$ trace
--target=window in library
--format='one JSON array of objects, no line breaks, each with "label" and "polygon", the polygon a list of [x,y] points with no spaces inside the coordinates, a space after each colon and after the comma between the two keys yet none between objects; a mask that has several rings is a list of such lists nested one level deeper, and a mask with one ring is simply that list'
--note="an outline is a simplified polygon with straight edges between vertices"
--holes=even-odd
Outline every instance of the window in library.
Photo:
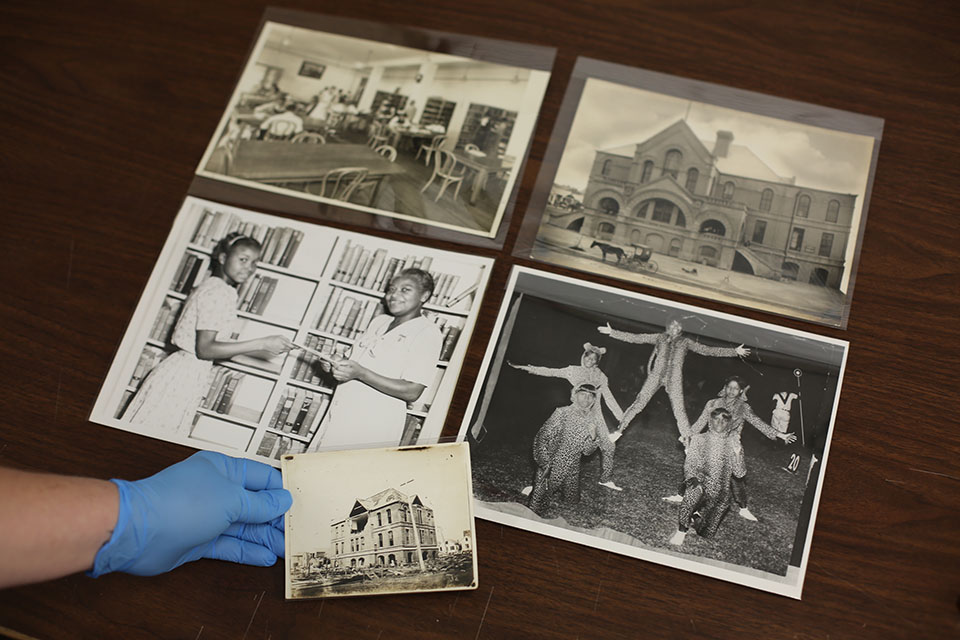
[{"label": "window in library", "polygon": [[702,224],[699,231],[702,234],[711,234],[721,236],[725,236],[725,225],[720,221],[713,219],[709,219]]},{"label": "window in library", "polygon": [[790,241],[788,247],[791,250],[799,251],[802,248],[804,235],[804,228],[794,228],[791,234]]},{"label": "window in library", "polygon": [[724,184],[723,188],[722,199],[727,200],[732,200],[734,193],[735,184],[731,181],[729,181]]},{"label": "window in library", "polygon": [[796,216],[805,218],[809,216],[810,202],[810,197],[804,193],[798,196],[796,203]]},{"label": "window in library", "polygon": [[670,174],[675,180],[678,177],[679,165],[682,159],[682,153],[676,149],[672,149],[667,151],[664,162],[663,174],[665,175]]},{"label": "window in library", "polygon": [[784,279],[796,281],[798,277],[799,271],[799,265],[792,262],[786,261],[782,263],[782,278]]},{"label": "window in library", "polygon": [[753,226],[753,237],[749,240],[755,244],[763,244],[763,237],[767,232],[767,220],[757,220]]},{"label": "window in library", "polygon": [[831,200],[828,205],[826,216],[826,221],[834,223],[838,221],[839,208],[840,204],[838,200]]},{"label": "window in library", "polygon": [[697,183],[699,178],[699,172],[697,168],[692,167],[687,171],[685,187],[688,192],[694,193],[696,188]]},{"label": "window in library", "polygon": [[682,241],[678,238],[673,238],[670,243],[668,255],[672,257],[678,257],[680,253],[682,245]]},{"label": "window in library", "polygon": [[616,215],[619,211],[620,205],[615,199],[608,197],[604,197],[599,201],[598,205],[601,212],[610,215]]},{"label": "window in library", "polygon": [[654,166],[654,162],[650,160],[646,160],[643,165],[642,174],[640,179],[640,183],[647,183],[651,179]]},{"label": "window in library", "polygon": [[827,257],[831,256],[834,239],[834,234],[830,233],[823,233],[821,236],[821,240],[818,253],[819,256]]},{"label": "window in library", "polygon": [[597,230],[597,237],[603,240],[608,240],[612,239],[615,231],[615,227],[612,223],[603,222],[598,225]]},{"label": "window in library", "polygon": [[661,199],[655,199],[653,211],[651,219],[654,221],[668,223],[670,222],[675,206],[672,202]]},{"label": "window in library", "polygon": [[773,191],[768,188],[763,190],[759,207],[760,212],[768,212],[771,210],[773,195]]},{"label": "window in library", "polygon": [[471,103],[468,110],[456,144],[456,150],[463,150],[467,144],[474,144],[489,157],[503,157],[517,117],[517,112],[479,104]]}]

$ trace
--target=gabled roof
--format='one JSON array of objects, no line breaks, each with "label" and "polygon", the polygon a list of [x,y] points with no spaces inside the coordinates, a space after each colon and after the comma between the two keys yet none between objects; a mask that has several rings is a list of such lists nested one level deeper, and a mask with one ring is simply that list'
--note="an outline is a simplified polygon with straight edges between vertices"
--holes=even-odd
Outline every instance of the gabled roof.
[{"label": "gabled roof", "polygon": [[731,144],[725,157],[715,157],[710,150],[715,148],[715,141],[710,142],[697,138],[685,120],[679,120],[648,139],[638,142],[602,149],[601,152],[633,159],[637,147],[657,142],[661,139],[676,136],[685,137],[695,150],[711,160],[720,173],[775,182],[792,184],[792,180],[778,175],[762,160],[747,147],[743,145]]},{"label": "gabled roof", "polygon": [[656,144],[664,138],[680,137],[684,138],[693,151],[701,154],[706,160],[712,157],[708,147],[700,140],[696,136],[685,120],[681,119],[668,126],[646,140],[600,150],[606,153],[632,158],[638,145]]},{"label": "gabled roof", "polygon": [[783,183],[790,183],[790,180],[778,175],[762,160],[747,147],[743,145],[731,144],[726,157],[715,157],[715,166],[720,173]]},{"label": "gabled roof", "polygon": [[354,516],[364,511],[372,511],[385,505],[400,502],[406,504],[412,501],[415,504],[423,505],[418,495],[409,496],[393,488],[389,488],[364,499],[357,499],[354,504],[349,515]]}]

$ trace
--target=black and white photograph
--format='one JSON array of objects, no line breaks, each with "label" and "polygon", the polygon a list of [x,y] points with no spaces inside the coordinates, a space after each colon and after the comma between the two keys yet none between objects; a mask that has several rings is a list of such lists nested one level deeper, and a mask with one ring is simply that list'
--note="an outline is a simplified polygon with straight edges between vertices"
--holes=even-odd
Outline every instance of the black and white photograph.
[{"label": "black and white photograph", "polygon": [[[487,54],[486,58],[538,61],[535,68],[508,65],[479,58],[451,55],[451,41],[433,39],[435,51],[268,21],[263,26],[227,108],[199,166],[197,175],[264,191],[390,217],[483,238],[496,238],[527,151],[550,74],[540,48],[501,42],[511,55]],[[481,46],[457,46],[457,51],[487,51],[493,40]],[[392,28],[369,22],[368,32],[381,35]],[[352,222],[364,222],[359,214]]]},{"label": "black and white photograph", "polygon": [[582,58],[575,69],[527,214],[530,221],[515,253],[546,262],[833,326],[845,327],[883,123],[880,119]]},{"label": "black and white photograph", "polygon": [[198,448],[257,458],[276,466],[284,453],[437,443],[491,270],[492,260],[294,221],[190,197],[186,198],[124,336],[91,415],[94,422]]},{"label": "black and white photograph", "polygon": [[800,599],[800,595],[847,353],[847,342],[515,266],[458,438],[470,443],[476,516],[551,536]]},{"label": "black and white photograph", "polygon": [[286,567],[286,598],[295,599],[473,589],[478,588],[474,522],[470,486],[470,457],[468,445],[459,442],[418,447],[285,455],[282,462],[284,485],[293,495],[293,505],[285,517]]}]

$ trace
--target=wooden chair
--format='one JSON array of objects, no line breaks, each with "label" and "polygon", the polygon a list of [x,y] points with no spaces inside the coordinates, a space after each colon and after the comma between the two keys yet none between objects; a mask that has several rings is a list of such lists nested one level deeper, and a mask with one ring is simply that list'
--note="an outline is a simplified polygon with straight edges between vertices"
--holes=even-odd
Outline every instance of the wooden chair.
[{"label": "wooden chair", "polygon": [[285,140],[292,136],[297,128],[294,123],[286,120],[276,120],[270,123],[264,134],[263,139],[268,140]]},{"label": "wooden chair", "polygon": [[350,199],[356,189],[367,177],[368,169],[363,167],[345,167],[329,171],[319,184],[319,190],[316,190],[316,183],[307,186],[307,192],[323,197],[346,201]]},{"label": "wooden chair", "polygon": [[419,159],[421,152],[425,152],[425,164],[429,166],[431,158],[440,148],[446,138],[446,135],[437,135],[432,138],[430,143],[425,145],[421,145],[414,160]]},{"label": "wooden chair", "polygon": [[326,144],[326,140],[323,135],[313,132],[304,131],[295,135],[292,140],[293,143],[322,144]]},{"label": "wooden chair", "polygon": [[375,152],[382,156],[387,158],[391,162],[395,162],[397,157],[397,150],[393,147],[389,145],[385,144],[374,149]]},{"label": "wooden chair", "polygon": [[390,135],[385,124],[379,123],[374,123],[371,127],[370,136],[368,140],[368,145],[371,147],[376,148],[389,142]]},{"label": "wooden chair", "polygon": [[423,194],[436,178],[440,178],[442,182],[435,201],[438,201],[450,184],[456,184],[454,199],[458,197],[460,187],[465,176],[464,169],[459,174],[455,172],[457,161],[453,153],[442,149],[434,149],[433,154],[434,162],[435,166],[433,174],[421,190]]}]

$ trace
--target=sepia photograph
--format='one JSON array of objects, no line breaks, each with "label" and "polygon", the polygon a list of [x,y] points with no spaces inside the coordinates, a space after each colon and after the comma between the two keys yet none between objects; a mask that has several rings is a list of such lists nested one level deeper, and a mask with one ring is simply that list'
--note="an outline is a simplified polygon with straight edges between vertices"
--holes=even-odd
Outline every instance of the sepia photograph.
[{"label": "sepia photograph", "polygon": [[339,449],[437,443],[491,270],[493,260],[304,223],[190,197],[186,198],[124,336],[90,418],[94,422],[189,446],[259,459],[278,467],[282,454]]},{"label": "sepia photograph", "polygon": [[562,539],[800,599],[847,351],[846,342],[515,266],[458,438],[470,443],[476,516]]},{"label": "sepia photograph", "polygon": [[284,456],[282,463],[284,486],[293,494],[293,505],[285,517],[286,565],[286,598],[296,599],[473,589],[477,588],[477,562],[470,482],[469,446],[461,442],[416,447],[333,452]]},{"label": "sepia photograph", "polygon": [[883,122],[879,119],[595,61],[579,60],[544,163],[527,215],[531,219],[515,253],[554,264],[829,325],[845,327]]},{"label": "sepia photograph", "polygon": [[[549,77],[541,48],[500,42],[508,54],[487,57],[528,60],[535,68],[496,63],[480,58],[451,55],[449,40],[428,39],[437,50],[428,50],[268,21],[263,26],[221,122],[198,167],[197,175],[265,191],[400,219],[486,238],[496,238],[524,161]],[[457,47],[468,52],[495,48],[497,41],[487,41],[483,46]],[[367,31],[382,35],[392,28],[367,22]]]}]

